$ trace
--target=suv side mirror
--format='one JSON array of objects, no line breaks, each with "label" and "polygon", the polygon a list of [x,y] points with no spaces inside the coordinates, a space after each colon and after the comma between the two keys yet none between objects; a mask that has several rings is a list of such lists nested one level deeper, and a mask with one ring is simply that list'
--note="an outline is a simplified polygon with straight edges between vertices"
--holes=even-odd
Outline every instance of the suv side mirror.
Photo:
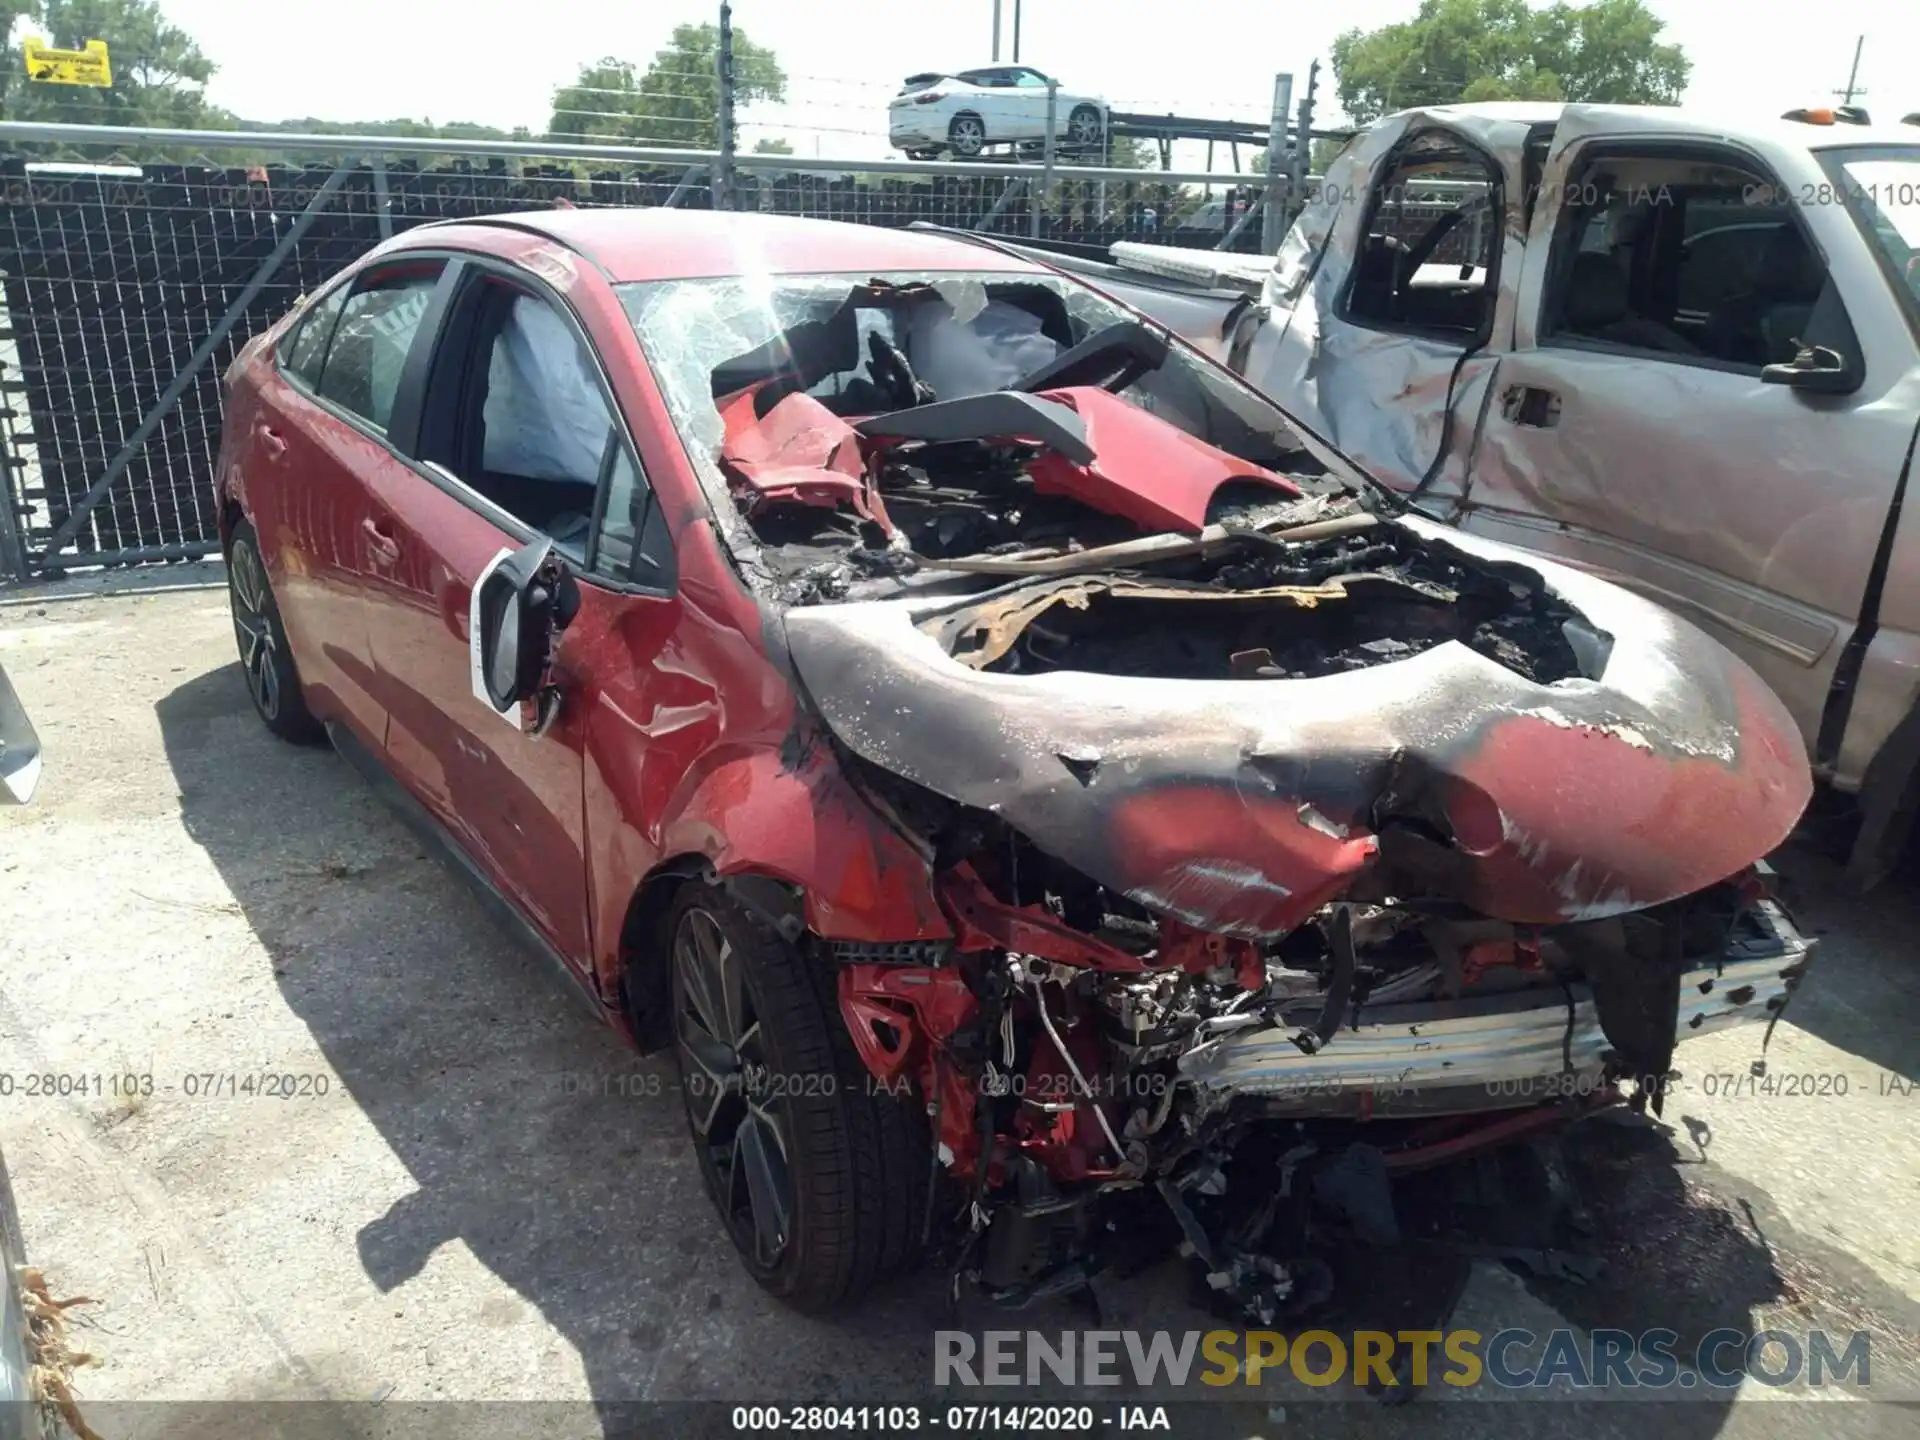
[{"label": "suv side mirror", "polygon": [[475,588],[471,618],[478,687],[492,708],[506,716],[522,701],[536,701],[536,717],[530,733],[543,735],[559,712],[559,690],[548,679],[554,644],[579,609],[578,585],[554,551],[552,539],[542,538],[488,567]]},{"label": "suv side mirror", "polygon": [[1797,352],[1792,362],[1764,366],[1760,377],[1763,383],[1782,385],[1808,392],[1830,394],[1848,394],[1858,389],[1863,380],[1858,366],[1838,350],[1827,346],[1811,345],[1796,338]]}]

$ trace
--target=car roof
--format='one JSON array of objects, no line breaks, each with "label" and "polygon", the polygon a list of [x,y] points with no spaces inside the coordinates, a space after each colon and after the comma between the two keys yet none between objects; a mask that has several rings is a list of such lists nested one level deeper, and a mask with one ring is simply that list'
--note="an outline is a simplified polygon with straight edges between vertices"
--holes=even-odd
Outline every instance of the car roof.
[{"label": "car roof", "polygon": [[[1920,127],[1893,124],[1857,125],[1839,123],[1824,125],[1788,120],[1780,116],[1689,106],[1616,106],[1593,104],[1579,107],[1585,112],[1603,115],[1612,111],[1643,117],[1652,110],[1671,116],[1675,130],[1735,138],[1765,138],[1813,150],[1875,145],[1920,146]],[[1533,126],[1556,126],[1569,106],[1561,102],[1471,102],[1432,107],[1432,113],[1444,116],[1506,121]]]},{"label": "car roof", "polygon": [[610,207],[532,211],[418,227],[405,233],[395,249],[416,248],[446,243],[449,230],[506,227],[545,235],[590,260],[615,283],[715,277],[754,273],[778,274],[909,271],[980,271],[1045,273],[1040,266],[990,247],[939,235],[851,223],[725,211]]}]

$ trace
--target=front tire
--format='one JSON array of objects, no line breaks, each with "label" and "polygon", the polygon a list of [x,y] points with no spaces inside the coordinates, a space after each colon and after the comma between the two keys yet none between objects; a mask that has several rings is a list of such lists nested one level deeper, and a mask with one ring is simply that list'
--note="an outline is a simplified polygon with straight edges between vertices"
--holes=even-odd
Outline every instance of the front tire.
[{"label": "front tire", "polygon": [[228,552],[228,588],[235,633],[249,696],[267,729],[283,740],[300,744],[314,743],[324,737],[324,728],[308,709],[271,589],[254,527],[243,519],[236,523]]},{"label": "front tire", "polygon": [[844,1026],[831,967],[783,939],[762,917],[734,901],[722,887],[695,883],[684,888],[668,917],[674,1039],[689,1123],[704,1183],[748,1271],[770,1293],[801,1310],[819,1312],[855,1299],[879,1280],[904,1269],[917,1257],[929,1172],[929,1136],[920,1102],[876,1092]]}]

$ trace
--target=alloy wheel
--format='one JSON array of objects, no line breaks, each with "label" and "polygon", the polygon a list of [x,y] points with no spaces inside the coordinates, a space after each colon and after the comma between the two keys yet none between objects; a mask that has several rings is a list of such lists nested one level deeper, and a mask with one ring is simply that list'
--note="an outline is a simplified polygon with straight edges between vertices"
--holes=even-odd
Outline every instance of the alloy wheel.
[{"label": "alloy wheel", "polygon": [[956,153],[968,156],[977,155],[984,148],[985,138],[983,122],[971,116],[961,116],[953,122],[950,131],[950,139]]},{"label": "alloy wheel", "polygon": [[278,716],[281,704],[280,677],[275,663],[276,635],[268,599],[268,588],[258,553],[248,543],[235,544],[229,563],[229,581],[233,621],[248,689],[263,717],[270,721]]},{"label": "alloy wheel", "polygon": [[1101,138],[1102,125],[1098,113],[1083,110],[1075,113],[1070,120],[1069,133],[1074,144],[1084,147],[1096,146]]},{"label": "alloy wheel", "polygon": [[757,1011],[745,983],[742,964],[720,923],[704,909],[694,908],[682,915],[672,950],[676,977],[675,1030],[687,1110],[697,1142],[703,1148],[716,1198],[738,1244],[765,1270],[776,1266],[792,1240],[794,1203],[784,1098],[772,1092],[772,1075]]}]

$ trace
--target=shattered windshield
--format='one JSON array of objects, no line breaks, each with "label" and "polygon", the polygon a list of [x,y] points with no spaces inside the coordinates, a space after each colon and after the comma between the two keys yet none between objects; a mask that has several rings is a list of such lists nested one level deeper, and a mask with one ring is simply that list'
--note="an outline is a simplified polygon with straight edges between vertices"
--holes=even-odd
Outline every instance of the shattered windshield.
[{"label": "shattered windshield", "polygon": [[710,490],[745,519],[781,591],[793,602],[840,598],[856,581],[984,556],[1054,553],[1169,531],[1195,532],[1227,511],[1346,494],[1306,451],[1281,411],[1228,373],[1194,356],[1123,308],[1067,278],[1038,273],[900,273],[757,275],[628,284],[618,289],[688,452]]}]

